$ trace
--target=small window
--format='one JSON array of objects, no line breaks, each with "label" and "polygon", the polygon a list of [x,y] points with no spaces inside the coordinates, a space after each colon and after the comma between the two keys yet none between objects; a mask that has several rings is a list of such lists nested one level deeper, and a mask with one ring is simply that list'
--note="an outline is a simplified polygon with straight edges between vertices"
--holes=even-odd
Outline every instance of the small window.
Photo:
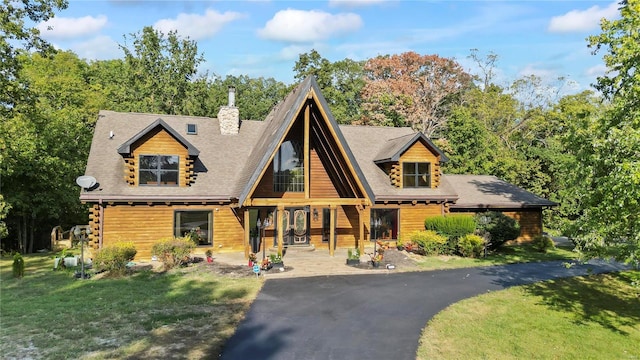
[{"label": "small window", "polygon": [[139,158],[139,185],[164,186],[178,186],[179,170],[179,156],[175,155],[141,155]]},{"label": "small window", "polygon": [[431,164],[427,162],[404,162],[403,165],[403,188],[422,187],[431,187]]},{"label": "small window", "polygon": [[174,235],[177,237],[183,237],[192,239],[197,245],[202,246],[211,245],[213,244],[212,240],[213,219],[211,211],[175,211],[175,230]]},{"label": "small window", "polygon": [[388,241],[393,240],[397,240],[398,234],[398,219],[399,209],[371,209],[370,232],[370,238],[372,241],[379,240]]},{"label": "small window", "polygon": [[196,135],[197,133],[197,125],[195,124],[187,124],[187,134],[190,135]]}]

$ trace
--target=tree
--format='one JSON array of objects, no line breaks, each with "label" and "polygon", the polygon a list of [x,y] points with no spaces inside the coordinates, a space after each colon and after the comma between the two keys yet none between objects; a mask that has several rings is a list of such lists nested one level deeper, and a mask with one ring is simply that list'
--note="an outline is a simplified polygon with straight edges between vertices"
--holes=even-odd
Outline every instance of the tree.
[{"label": "tree", "polygon": [[407,125],[430,136],[440,129],[444,127],[447,119],[447,112],[449,105],[455,101],[455,96],[472,84],[472,77],[454,60],[440,57],[436,55],[420,55],[414,52],[409,52],[398,55],[391,55],[381,56],[368,60],[365,66],[365,85],[362,91],[364,122],[380,125],[403,126]]},{"label": "tree", "polygon": [[14,231],[13,238],[19,240],[13,244],[23,252],[32,252],[40,234],[47,234],[53,225],[70,225],[86,221],[86,210],[78,201],[78,188],[75,183],[75,178],[83,174],[97,112],[101,105],[102,94],[88,85],[87,64],[71,52],[59,52],[50,58],[34,54],[20,56],[21,69],[19,76],[29,82],[31,91],[37,99],[33,104],[19,104],[13,109],[11,117],[0,123],[0,130],[6,147],[3,152],[7,155],[2,167],[10,169],[2,177],[2,189],[6,200],[12,207],[7,217],[7,222]]},{"label": "tree", "polygon": [[596,87],[611,104],[610,109],[597,119],[587,119],[581,128],[574,128],[574,134],[567,140],[571,150],[575,152],[579,166],[574,169],[574,196],[581,198],[581,211],[572,233],[590,249],[607,251],[632,264],[640,267],[640,56],[640,0],[630,0],[620,2],[620,18],[612,21],[601,20],[601,34],[588,37],[589,45],[597,53],[603,50],[607,51],[603,57],[609,73],[598,78]]},{"label": "tree", "polygon": [[332,113],[338,122],[344,124],[350,124],[361,119],[361,91],[364,85],[364,62],[360,62],[349,59],[340,60],[333,63],[323,57],[315,50],[308,53],[300,54],[299,58],[294,67],[295,79],[299,81],[304,80],[307,76],[312,75],[316,77],[318,84],[327,101]]},{"label": "tree", "polygon": [[211,116],[215,117],[220,107],[228,104],[228,88],[232,85],[236,90],[236,103],[239,110],[241,119],[254,120],[264,120],[273,107],[277,102],[282,100],[289,90],[288,86],[272,78],[252,78],[243,74],[242,76],[228,76],[224,79],[216,79],[210,86],[209,92],[210,96]]},{"label": "tree", "polygon": [[0,117],[9,116],[13,108],[20,102],[29,100],[31,97],[29,93],[27,84],[19,77],[20,63],[17,58],[20,53],[32,49],[39,51],[45,54],[53,50],[52,46],[41,38],[39,29],[25,26],[25,20],[36,24],[52,18],[56,9],[61,10],[67,7],[67,0],[44,0],[34,1],[24,0],[20,1],[4,0],[0,5],[0,56]]},{"label": "tree", "polygon": [[167,35],[147,25],[140,33],[130,34],[132,41],[131,47],[126,44],[127,39],[125,35],[125,44],[120,46],[125,56],[125,76],[124,80],[126,84],[125,101],[130,111],[169,114],[184,114],[191,83],[197,73],[198,65],[205,59],[199,54],[196,42],[188,39],[181,39],[175,31],[170,31]]}]

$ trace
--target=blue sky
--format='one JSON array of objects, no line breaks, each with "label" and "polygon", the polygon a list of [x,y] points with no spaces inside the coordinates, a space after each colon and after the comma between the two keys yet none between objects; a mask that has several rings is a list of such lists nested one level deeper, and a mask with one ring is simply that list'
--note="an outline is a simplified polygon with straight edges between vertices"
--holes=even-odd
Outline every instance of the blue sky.
[{"label": "blue sky", "polygon": [[468,58],[471,49],[477,49],[482,56],[492,52],[498,55],[497,82],[504,86],[519,77],[533,74],[550,83],[560,75],[570,80],[562,92],[577,92],[588,88],[605,70],[600,54],[592,55],[585,40],[587,36],[599,33],[600,18],[618,18],[617,2],[611,1],[403,1],[398,0],[252,1],[70,1],[69,7],[47,23],[39,24],[44,37],[59,48],[73,51],[82,58],[103,60],[123,57],[117,44],[124,44],[123,35],[138,32],[145,26],[152,26],[162,31],[177,30],[180,35],[195,40],[205,59],[201,69],[217,75],[248,75],[252,77],[271,77],[289,84],[293,82],[293,68],[299,54],[315,49],[331,62],[345,59],[362,60],[385,54],[396,54],[408,51],[454,58],[470,71],[476,72],[477,68]]}]

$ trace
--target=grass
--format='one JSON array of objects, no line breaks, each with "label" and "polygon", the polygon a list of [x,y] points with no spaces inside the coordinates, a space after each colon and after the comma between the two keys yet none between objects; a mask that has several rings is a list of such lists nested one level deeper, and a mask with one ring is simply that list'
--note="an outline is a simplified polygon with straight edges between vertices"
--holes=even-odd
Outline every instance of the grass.
[{"label": "grass", "polygon": [[561,279],[512,288],[464,300],[451,306],[433,318],[423,332],[417,354],[417,359],[607,359],[640,359],[640,271],[628,271],[619,273]]},{"label": "grass", "polygon": [[542,253],[535,250],[529,245],[515,245],[513,246],[504,246],[497,251],[483,258],[468,258],[456,256],[427,256],[417,258],[418,266],[424,270],[434,270],[458,268],[484,266],[501,265],[505,264],[531,262],[562,260],[570,260],[578,258],[578,254],[569,247],[558,247],[551,249],[546,253]]},{"label": "grass", "polygon": [[263,283],[253,278],[228,278],[209,272],[204,264],[163,273],[143,271],[127,277],[75,280],[72,271],[52,271],[53,259],[46,255],[27,255],[24,279],[13,279],[11,268],[12,260],[8,257],[0,259],[0,352],[3,358],[92,359],[137,358],[217,358],[225,341],[232,335]]}]

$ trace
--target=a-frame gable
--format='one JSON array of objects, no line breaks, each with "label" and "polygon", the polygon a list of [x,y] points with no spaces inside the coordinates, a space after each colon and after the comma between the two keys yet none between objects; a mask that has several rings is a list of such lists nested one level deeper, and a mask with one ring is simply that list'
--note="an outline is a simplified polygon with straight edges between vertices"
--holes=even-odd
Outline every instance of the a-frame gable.
[{"label": "a-frame gable", "polygon": [[199,150],[189,142],[170,126],[164,121],[160,118],[159,118],[144,129],[132,137],[124,143],[118,148],[118,154],[124,155],[131,154],[131,146],[146,135],[154,130],[159,127],[166,131],[181,144],[187,149],[189,156],[196,157],[199,155]]},{"label": "a-frame gable", "polygon": [[[344,159],[351,176],[357,184],[358,189],[370,202],[374,202],[374,196],[335,120],[313,76],[309,76],[301,83],[286,97],[284,101],[276,106],[265,120],[266,124],[263,138],[255,147],[248,162],[246,172],[246,180],[243,187],[239,192],[238,202],[241,206],[249,204],[249,200],[253,196],[260,181],[266,174],[268,166],[273,160],[275,155],[287,136],[309,100],[313,101],[321,114],[328,130],[340,151],[340,156]],[[310,134],[305,134],[305,142],[309,142]],[[305,172],[308,177],[309,172],[305,166]]]}]

